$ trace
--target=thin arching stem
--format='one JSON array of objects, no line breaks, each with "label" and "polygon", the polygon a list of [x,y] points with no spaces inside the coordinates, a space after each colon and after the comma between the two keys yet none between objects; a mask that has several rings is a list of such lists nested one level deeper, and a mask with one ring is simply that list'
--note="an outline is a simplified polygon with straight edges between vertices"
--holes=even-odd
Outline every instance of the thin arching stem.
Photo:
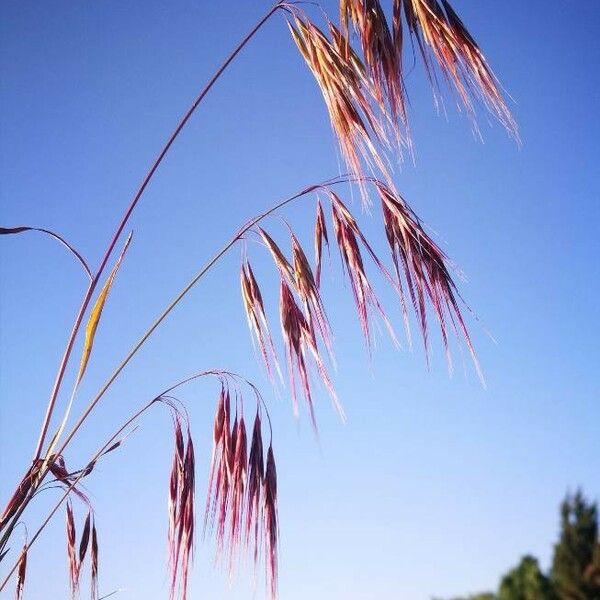
[{"label": "thin arching stem", "polygon": [[294,201],[315,191],[334,185],[356,181],[357,177],[339,177],[322,183],[309,186],[296,194],[281,201],[249,221],[226,243],[216,253],[200,270],[167,306],[146,331],[119,364],[96,395],[88,405],[56,451],[56,455],[61,455],[65,448],[103,396],[122,371],[156,329],[188,293],[221,258],[225,254],[253,227],[267,217]]},{"label": "thin arching stem", "polygon": [[114,233],[97,270],[88,287],[77,315],[59,367],[44,417],[34,455],[34,462],[40,457],[64,375],[77,335],[90,302],[97,285],[116,244],[137,205],[153,176],[176,139],[206,95],[229,65],[244,47],[262,26],[278,9],[283,8],[284,3],[278,1],[271,8],[256,24],[234,49],[201,91],[188,110],[181,119],[150,168],[122,217]]}]

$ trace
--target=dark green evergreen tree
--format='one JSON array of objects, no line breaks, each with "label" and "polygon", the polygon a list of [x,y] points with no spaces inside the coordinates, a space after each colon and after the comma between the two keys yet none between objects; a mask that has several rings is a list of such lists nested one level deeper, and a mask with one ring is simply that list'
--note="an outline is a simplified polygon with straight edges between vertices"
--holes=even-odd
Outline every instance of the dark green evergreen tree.
[{"label": "dark green evergreen tree", "polygon": [[559,600],[600,600],[600,546],[598,536],[598,513],[596,504],[587,502],[579,490],[574,496],[567,496],[561,506],[561,532],[559,540],[554,549],[554,554],[551,572],[551,580]]},{"label": "dark green evergreen tree", "polygon": [[537,559],[528,555],[523,557],[518,565],[510,571],[502,578],[497,596],[497,600],[553,600],[554,598],[551,585],[548,579],[542,572],[539,566]]}]

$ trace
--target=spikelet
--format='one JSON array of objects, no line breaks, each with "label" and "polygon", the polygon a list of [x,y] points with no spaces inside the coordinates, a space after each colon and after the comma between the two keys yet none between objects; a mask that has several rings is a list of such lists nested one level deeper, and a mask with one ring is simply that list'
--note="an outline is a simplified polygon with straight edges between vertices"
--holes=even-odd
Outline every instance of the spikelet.
[{"label": "spikelet", "polygon": [[264,310],[263,298],[259,287],[249,262],[245,259],[242,264],[241,273],[241,283],[242,297],[249,327],[256,340],[263,361],[269,377],[272,379],[272,370],[271,363],[275,364],[274,365],[281,379],[281,374],[274,347]]},{"label": "spikelet", "polygon": [[91,593],[91,600],[98,600],[99,596],[98,583],[98,547],[97,530],[94,522],[93,521],[91,535],[90,556],[91,578],[90,577]]},{"label": "spikelet", "polygon": [[183,476],[183,483],[180,502],[180,512],[179,517],[180,521],[178,539],[178,543],[181,547],[181,572],[180,583],[182,600],[186,600],[187,596],[187,587],[189,568],[193,553],[195,518],[195,459],[192,439],[188,426],[186,449],[184,461]]},{"label": "spikelet", "polygon": [[386,235],[398,278],[398,288],[402,287],[401,277],[404,278],[418,321],[427,354],[429,349],[427,314],[427,302],[431,305],[439,325],[450,369],[451,359],[449,349],[447,328],[449,323],[456,331],[460,331],[468,348],[477,372],[483,382],[483,376],[479,367],[472,343],[458,304],[456,286],[450,274],[450,264],[447,257],[424,230],[419,220],[402,199],[385,185],[378,182],[376,187],[380,198]]},{"label": "spikelet", "polygon": [[181,600],[186,600],[187,596],[188,571],[193,552],[195,519],[195,462],[193,445],[190,430],[188,425],[185,441],[183,433],[180,415],[175,412],[173,417],[175,440],[175,450],[169,482],[169,490],[168,513],[169,518],[168,539],[168,559],[170,579],[169,596],[171,600],[175,597],[178,583]]},{"label": "spikelet", "polygon": [[79,548],[79,570],[85,558],[88,549],[90,538],[91,519],[92,517],[91,512],[88,512],[84,525],[81,536]]},{"label": "spikelet", "polygon": [[168,511],[168,539],[167,544],[168,564],[170,577],[169,596],[171,600],[175,597],[177,578],[177,572],[178,552],[176,540],[176,535],[178,524],[178,508],[181,491],[184,454],[184,446],[183,435],[179,416],[176,413],[173,417],[174,426],[175,448],[169,482]]},{"label": "spikelet", "polygon": [[23,596],[25,582],[26,578],[27,560],[27,554],[28,548],[27,543],[25,543],[22,550],[19,558],[17,576],[17,580],[15,594],[15,600],[22,600]]},{"label": "spikelet", "polygon": [[68,499],[66,506],[66,528],[67,554],[69,570],[69,583],[72,600],[76,597],[79,583],[79,571],[76,550],[76,531],[73,511],[71,502]]},{"label": "spikelet", "polygon": [[314,330],[298,305],[289,286],[285,280],[281,277],[280,286],[280,318],[283,338],[286,351],[292,398],[295,415],[299,414],[297,395],[297,377],[306,402],[313,427],[316,432],[316,421],[309,377],[308,360],[310,354],[316,366],[320,377],[328,391],[341,417],[345,418],[343,410],[340,404],[319,351]]},{"label": "spikelet", "polygon": [[245,536],[246,546],[248,547],[252,538],[254,563],[258,562],[260,542],[260,523],[262,512],[261,499],[264,476],[264,468],[263,447],[260,415],[257,411],[253,427],[248,466],[247,507],[245,521]]},{"label": "spikelet", "polygon": [[343,265],[348,275],[358,315],[360,325],[368,348],[371,346],[371,331],[369,317],[373,309],[378,312],[388,331],[393,341],[397,343],[396,335],[382,306],[375,293],[365,270],[359,240],[382,272],[388,277],[387,271],[368,243],[348,209],[334,192],[330,191],[333,225],[337,243]]},{"label": "spikelet", "polygon": [[245,420],[243,415],[244,399],[240,392],[236,389],[236,404],[241,412],[231,421],[231,397],[226,379],[224,377],[217,404],[213,434],[213,446],[208,485],[205,514],[205,531],[215,532],[217,561],[225,557],[228,561],[229,575],[233,576],[240,548],[251,549],[255,567],[258,563],[264,546],[266,575],[271,597],[276,593],[277,517],[276,479],[273,451],[270,446],[266,467],[263,452],[262,424],[260,413],[260,396],[257,395],[257,409],[253,424],[249,450]]},{"label": "spikelet", "polygon": [[321,202],[317,198],[317,209],[315,225],[314,243],[315,249],[315,279],[317,287],[320,287],[322,260],[322,247],[324,242],[329,252],[329,242],[325,218]]},{"label": "spikelet", "polygon": [[408,126],[406,112],[403,76],[402,54],[398,50],[397,40],[393,37],[387,22],[383,8],[378,0],[340,0],[340,20],[342,33],[345,39],[349,39],[349,23],[351,22],[359,35],[364,63],[372,81],[377,99],[380,105],[389,107],[393,122],[401,122],[406,129]]},{"label": "spikelet", "polygon": [[293,282],[294,278],[294,271],[291,265],[279,247],[269,234],[262,228],[258,227],[257,229],[266,246],[270,252],[279,271],[289,282]]},{"label": "spikelet", "polygon": [[[316,422],[309,376],[309,359],[311,356],[320,377],[340,415],[344,418],[344,413],[336,394],[319,349],[319,338],[323,343],[332,357],[330,330],[318,287],[307,257],[297,237],[291,232],[293,266],[273,239],[261,228],[257,229],[270,252],[280,274],[280,321],[286,353],[292,400],[295,414],[299,415],[297,395],[297,386],[301,388],[311,416],[311,421],[316,431]],[[302,305],[302,309],[298,304],[292,290],[294,290]]]},{"label": "spikelet", "polygon": [[264,504],[263,508],[264,522],[265,548],[265,557],[267,576],[267,586],[272,600],[277,597],[278,552],[278,539],[279,535],[278,526],[277,495],[277,479],[275,463],[272,445],[270,445],[267,454],[266,467],[264,483]]},{"label": "spikelet", "polygon": [[[314,24],[297,13],[288,25],[293,39],[317,82],[327,107],[331,123],[339,144],[342,155],[351,173],[357,177],[363,172],[363,161],[369,170],[378,169],[387,180],[389,176],[387,165],[377,149],[378,144],[389,146],[385,128],[385,122],[373,107],[373,100],[378,97],[366,74],[364,66],[357,55],[350,51],[348,43],[343,39],[343,35],[329,22],[329,28],[333,35],[333,42]],[[363,192],[363,202],[369,201],[367,195]]]},{"label": "spikelet", "polygon": [[437,85],[432,70],[433,59],[437,63],[446,79],[452,84],[465,108],[474,121],[475,117],[474,99],[480,100],[490,113],[494,114],[506,129],[518,139],[517,126],[507,106],[498,82],[479,47],[447,0],[394,0],[394,10],[399,13],[402,5],[410,34],[416,37],[427,70],[436,92]]},{"label": "spikelet", "polygon": [[231,490],[229,559],[229,566],[230,576],[234,574],[235,559],[240,545],[241,539],[243,519],[245,511],[248,461],[247,452],[247,438],[244,418],[243,415],[236,421],[234,437],[235,443],[232,449],[233,462],[231,466]]},{"label": "spikelet", "polygon": [[313,332],[317,330],[331,356],[331,334],[329,325],[316,281],[308,260],[297,237],[291,232],[292,249],[294,272],[294,280],[295,288],[303,304],[305,315]]},{"label": "spikelet", "polygon": [[230,427],[230,417],[231,403],[229,389],[223,384],[217,405],[213,430],[213,445],[204,521],[204,534],[209,530],[216,529],[217,553],[217,558],[220,558],[226,539],[228,509],[231,483],[230,464],[233,465],[234,441]]}]

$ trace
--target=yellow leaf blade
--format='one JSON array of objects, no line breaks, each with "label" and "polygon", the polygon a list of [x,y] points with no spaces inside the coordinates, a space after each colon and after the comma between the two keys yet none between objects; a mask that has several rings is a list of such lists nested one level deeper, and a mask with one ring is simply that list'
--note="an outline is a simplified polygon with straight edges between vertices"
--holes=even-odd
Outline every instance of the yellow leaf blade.
[{"label": "yellow leaf blade", "polygon": [[84,346],[79,371],[77,378],[77,385],[79,384],[85,372],[91,353],[96,332],[102,312],[110,290],[125,254],[130,244],[133,235],[130,233],[122,250],[95,303],[90,315],[86,328]]}]

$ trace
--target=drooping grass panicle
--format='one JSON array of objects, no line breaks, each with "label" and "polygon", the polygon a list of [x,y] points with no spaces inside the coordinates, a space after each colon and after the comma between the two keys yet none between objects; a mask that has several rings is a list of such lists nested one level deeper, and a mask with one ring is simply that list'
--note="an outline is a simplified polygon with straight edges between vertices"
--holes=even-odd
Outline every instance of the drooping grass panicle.
[{"label": "drooping grass panicle", "polygon": [[450,368],[451,360],[449,351],[447,327],[449,322],[455,330],[460,332],[468,348],[479,376],[483,379],[471,340],[458,303],[456,286],[450,272],[451,266],[446,255],[425,231],[420,221],[400,196],[383,184],[379,182],[376,187],[380,197],[385,230],[392,258],[398,278],[398,288],[402,290],[402,277],[405,282],[416,314],[427,354],[429,346],[428,339],[427,302],[431,305],[439,325]]},{"label": "drooping grass panicle", "polygon": [[291,231],[292,259],[291,263],[272,237],[263,229],[259,227],[258,232],[269,250],[280,275],[280,300],[279,305],[280,321],[287,362],[291,396],[295,414],[299,415],[297,388],[301,388],[309,410],[313,426],[316,431],[316,424],[309,372],[309,358],[313,361],[320,377],[340,415],[344,418],[343,410],[339,402],[319,348],[319,339],[323,344],[332,359],[331,336],[329,325],[314,274],[304,251],[297,237]]},{"label": "drooping grass panicle", "polygon": [[[231,422],[232,405],[228,382],[223,380],[217,404],[213,429],[213,447],[208,486],[205,515],[205,531],[214,531],[216,539],[216,559],[227,558],[230,577],[233,575],[240,549],[251,547],[255,565],[259,563],[261,546],[265,543],[265,556],[271,556],[273,546],[268,544],[266,534],[276,512],[276,499],[271,492],[267,501],[266,472],[264,463],[261,412],[261,397],[257,395],[257,409],[253,424],[249,450],[244,412],[244,398],[240,391],[236,389],[236,404],[239,410]],[[267,579],[271,582],[272,563],[266,558]],[[271,511],[269,519],[265,515],[265,510]],[[257,394],[257,389],[251,386]],[[269,475],[274,468],[274,462]]]},{"label": "drooping grass panicle", "polygon": [[474,98],[480,100],[490,113],[494,114],[506,129],[518,139],[517,126],[504,99],[502,91],[480,48],[459,17],[447,0],[394,0],[394,9],[398,14],[403,7],[407,25],[411,35],[417,38],[420,51],[434,87],[438,87],[431,67],[435,61],[448,81],[452,84],[469,115],[475,120]]},{"label": "drooping grass panicle", "polygon": [[[407,106],[403,52],[406,26],[410,37],[416,41],[434,92],[436,105],[441,99],[435,65],[456,91],[476,129],[475,100],[479,100],[517,140],[517,127],[504,98],[501,88],[478,45],[447,0],[392,0],[392,19],[390,28],[384,7],[379,0],[340,0],[340,29],[326,17],[328,36],[297,6],[290,13],[288,24],[292,37],[321,90],[344,160],[353,175],[378,171],[387,183],[391,184],[387,152],[391,147],[389,141],[392,133],[396,152],[401,156],[402,147],[412,148]],[[351,32],[358,35],[360,54],[351,45]],[[359,184],[365,203],[367,199],[363,186]]]},{"label": "drooping grass panicle", "polygon": [[[328,110],[331,123],[339,144],[342,155],[351,173],[358,177],[363,171],[363,160],[369,170],[377,169],[389,180],[389,170],[386,161],[377,149],[377,144],[388,145],[384,124],[385,120],[378,115],[372,100],[376,94],[357,55],[346,52],[348,45],[341,39],[341,35],[331,23],[330,30],[336,32],[333,43],[313,22],[297,14],[288,23],[294,41],[318,83]],[[363,193],[363,199],[367,202],[367,196]]]},{"label": "drooping grass panicle", "polygon": [[340,17],[341,29],[349,46],[350,22],[358,33],[364,62],[374,87],[379,104],[383,107],[388,106],[394,123],[401,122],[406,129],[408,125],[403,76],[402,54],[398,50],[398,40],[394,38],[388,24],[383,8],[378,0],[340,0]]}]

